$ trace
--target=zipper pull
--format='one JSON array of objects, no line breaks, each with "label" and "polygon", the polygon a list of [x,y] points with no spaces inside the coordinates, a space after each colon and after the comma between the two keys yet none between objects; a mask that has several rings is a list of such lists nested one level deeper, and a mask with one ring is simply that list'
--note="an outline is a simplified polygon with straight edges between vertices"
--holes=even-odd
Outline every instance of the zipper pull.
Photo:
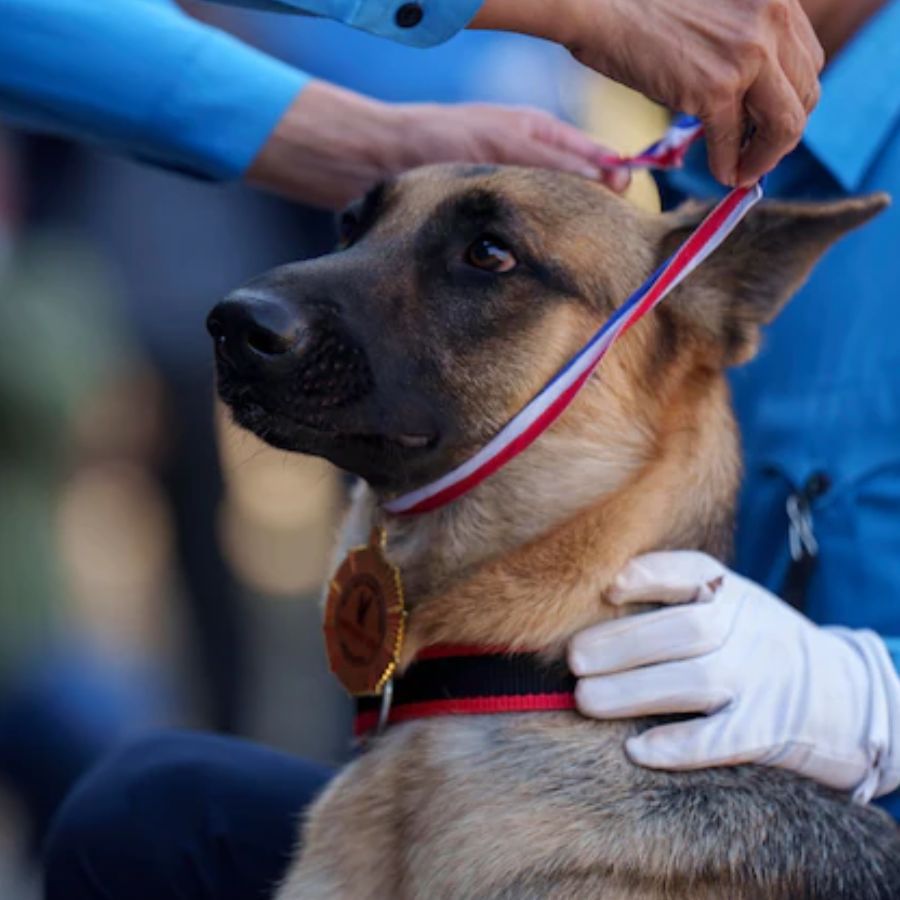
[{"label": "zipper pull", "polygon": [[782,589],[782,598],[796,609],[802,609],[805,604],[805,595],[819,555],[819,546],[814,532],[812,510],[813,501],[824,494],[830,486],[830,480],[825,473],[818,472],[811,475],[801,489],[789,495],[786,502],[786,511],[788,519],[788,538],[791,561]]}]

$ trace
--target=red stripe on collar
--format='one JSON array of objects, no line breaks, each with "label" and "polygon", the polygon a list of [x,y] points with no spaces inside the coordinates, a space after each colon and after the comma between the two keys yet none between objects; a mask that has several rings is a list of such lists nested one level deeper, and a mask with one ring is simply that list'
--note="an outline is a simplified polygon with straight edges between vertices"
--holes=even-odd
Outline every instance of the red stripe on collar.
[{"label": "red stripe on collar", "polygon": [[[574,692],[519,695],[509,695],[460,699],[436,700],[392,706],[387,719],[388,725],[419,719],[455,715],[477,715],[524,712],[539,712],[572,710],[576,708]],[[354,721],[354,735],[359,737],[377,728],[380,715],[379,709],[357,712]]]}]

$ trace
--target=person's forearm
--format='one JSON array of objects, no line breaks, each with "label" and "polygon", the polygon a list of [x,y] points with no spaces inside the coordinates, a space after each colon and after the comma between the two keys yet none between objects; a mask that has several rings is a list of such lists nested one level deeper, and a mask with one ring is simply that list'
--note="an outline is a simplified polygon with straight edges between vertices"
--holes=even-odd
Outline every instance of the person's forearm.
[{"label": "person's forearm", "polygon": [[364,193],[377,182],[420,165],[442,162],[500,163],[551,168],[602,181],[613,190],[622,191],[629,182],[627,171],[602,171],[597,161],[609,158],[609,152],[574,127],[540,111],[475,104],[444,106],[433,104],[387,104],[320,81],[312,81],[291,104],[245,175],[250,183],[300,201],[334,209]]},{"label": "person's forearm", "polygon": [[213,179],[242,175],[293,99],[307,82],[307,76],[210,27],[190,19],[168,3],[120,2],[113,4],[89,0],[0,0],[0,115],[17,125],[93,141],[130,155]]},{"label": "person's forearm", "polygon": [[400,133],[401,123],[395,107],[320,81],[313,81],[287,110],[246,173],[249,182],[259,187],[308,203],[334,209],[363,193],[377,181],[403,168],[396,154],[405,143]]},{"label": "person's forearm", "polygon": [[67,0],[64,13],[58,0],[0,0],[0,113],[26,126],[95,141],[120,152],[210,178],[245,177],[252,183],[295,200],[334,208],[361,194],[379,180],[420,164],[444,161],[503,162],[560,169],[603,181],[619,191],[627,184],[626,172],[601,172],[597,161],[609,153],[571,126],[538,111],[474,106],[388,105],[321,82],[310,83],[307,76],[181,14],[169,3],[123,2],[112,10],[96,0]]}]

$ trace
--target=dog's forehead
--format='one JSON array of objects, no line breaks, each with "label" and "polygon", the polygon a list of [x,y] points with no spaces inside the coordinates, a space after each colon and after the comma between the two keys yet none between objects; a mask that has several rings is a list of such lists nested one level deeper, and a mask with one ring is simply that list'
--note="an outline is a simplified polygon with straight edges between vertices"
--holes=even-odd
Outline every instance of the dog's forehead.
[{"label": "dog's forehead", "polygon": [[457,218],[461,223],[474,219],[484,223],[505,221],[523,227],[534,225],[536,232],[563,224],[575,224],[588,215],[596,226],[606,224],[613,228],[633,217],[628,205],[604,188],[585,179],[552,171],[506,166],[442,164],[418,168],[376,189],[377,209],[372,209],[374,222],[382,234],[406,234],[437,218]]}]

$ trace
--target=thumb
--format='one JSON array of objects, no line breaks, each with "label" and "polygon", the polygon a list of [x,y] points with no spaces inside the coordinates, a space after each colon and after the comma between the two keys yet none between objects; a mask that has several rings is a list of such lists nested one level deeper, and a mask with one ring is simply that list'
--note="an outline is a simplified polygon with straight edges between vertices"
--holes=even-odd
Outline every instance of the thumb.
[{"label": "thumb", "polygon": [[729,766],[759,761],[769,755],[774,749],[768,745],[761,747],[753,740],[740,742],[729,713],[724,711],[710,715],[654,727],[626,741],[626,753],[635,764],[649,768],[669,770],[690,770],[710,767]]},{"label": "thumb", "polygon": [[680,603],[692,601],[708,601],[713,598],[727,571],[718,561],[707,555],[696,551],[670,551],[650,553],[636,557],[624,567],[614,581],[607,598],[614,606],[643,602]]}]

